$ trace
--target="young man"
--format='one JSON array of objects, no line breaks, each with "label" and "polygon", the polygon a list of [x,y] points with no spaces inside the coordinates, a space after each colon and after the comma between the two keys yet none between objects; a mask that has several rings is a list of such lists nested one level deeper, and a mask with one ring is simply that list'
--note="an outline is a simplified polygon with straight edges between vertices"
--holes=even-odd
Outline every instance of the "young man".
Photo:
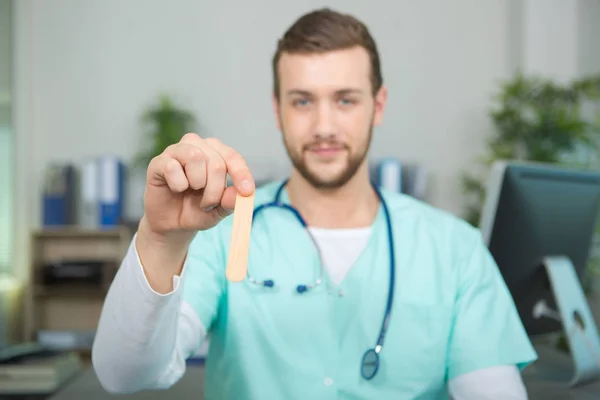
[{"label": "young man", "polygon": [[[403,195],[378,190],[370,184],[367,157],[373,127],[381,123],[386,100],[377,48],[366,27],[353,17],[324,9],[305,14],[283,35],[273,61],[275,115],[294,169],[289,181],[272,183],[255,191],[255,206],[277,202],[293,207],[298,214],[285,207],[265,207],[254,217],[247,279],[239,284],[226,281],[225,272],[232,222],[231,214],[237,193],[250,196],[255,190],[253,178],[240,154],[219,141],[189,134],[149,163],[144,215],[137,233],[106,298],[93,349],[93,363],[102,384],[110,393],[169,387],[185,373],[185,361],[210,333],[210,347],[206,369],[206,399],[445,399],[451,394],[454,399],[523,399],[527,396],[518,371],[536,358],[509,293],[478,232],[457,218]],[[226,174],[231,176],[234,186],[225,188]]]}]

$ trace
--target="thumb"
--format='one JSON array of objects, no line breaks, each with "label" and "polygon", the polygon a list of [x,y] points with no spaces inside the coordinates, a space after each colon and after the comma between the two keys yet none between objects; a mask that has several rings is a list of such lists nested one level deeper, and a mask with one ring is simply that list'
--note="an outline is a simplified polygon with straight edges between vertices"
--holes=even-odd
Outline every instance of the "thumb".
[{"label": "thumb", "polygon": [[225,189],[221,198],[220,204],[216,208],[212,210],[213,213],[217,213],[222,219],[229,215],[233,213],[235,207],[235,203],[237,195],[237,191],[234,186],[230,186]]}]

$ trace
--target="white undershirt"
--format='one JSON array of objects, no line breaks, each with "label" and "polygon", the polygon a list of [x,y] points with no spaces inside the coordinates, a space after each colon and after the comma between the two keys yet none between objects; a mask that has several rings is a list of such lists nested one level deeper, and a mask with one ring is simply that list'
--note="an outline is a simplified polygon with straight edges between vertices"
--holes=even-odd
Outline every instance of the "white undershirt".
[{"label": "white undershirt", "polygon": [[356,261],[367,245],[371,231],[371,227],[348,229],[331,229],[311,227],[309,229],[321,251],[322,261],[333,283],[337,285],[342,281]]},{"label": "white undershirt", "polygon": [[[207,331],[191,306],[181,299],[183,285],[179,276],[173,277],[173,291],[166,294],[160,294],[152,290],[147,280],[134,244],[135,236],[106,297],[97,329],[92,352],[92,360],[97,376],[105,390],[112,393],[128,393],[150,389],[165,389],[177,382],[185,373],[187,357],[198,350],[198,345],[207,335]],[[501,365],[472,372],[453,379],[449,382],[449,392],[454,400],[527,400],[527,394],[518,369],[512,365]],[[311,229],[322,251],[325,266],[335,282],[341,281],[366,245],[369,235],[369,229],[341,231]]]}]

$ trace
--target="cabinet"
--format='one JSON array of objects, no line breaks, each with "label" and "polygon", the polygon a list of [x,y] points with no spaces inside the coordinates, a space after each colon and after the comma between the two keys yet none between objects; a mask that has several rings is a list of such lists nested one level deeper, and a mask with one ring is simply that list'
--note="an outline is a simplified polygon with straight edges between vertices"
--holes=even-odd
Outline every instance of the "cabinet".
[{"label": "cabinet", "polygon": [[[93,332],[96,328],[105,296],[129,246],[134,232],[126,226],[108,230],[90,230],[75,228],[58,228],[38,230],[32,233],[32,263],[29,290],[25,292],[26,304],[26,318],[24,330],[26,340],[36,341],[40,332],[50,333],[63,332],[75,333]],[[56,271],[50,280],[47,272],[66,262],[75,263],[69,267],[68,279],[56,278]],[[93,263],[97,264],[96,271],[102,271],[90,279],[89,273],[83,273],[78,277],[77,268],[82,267],[81,272]],[[88,347],[77,350],[89,350]]]}]

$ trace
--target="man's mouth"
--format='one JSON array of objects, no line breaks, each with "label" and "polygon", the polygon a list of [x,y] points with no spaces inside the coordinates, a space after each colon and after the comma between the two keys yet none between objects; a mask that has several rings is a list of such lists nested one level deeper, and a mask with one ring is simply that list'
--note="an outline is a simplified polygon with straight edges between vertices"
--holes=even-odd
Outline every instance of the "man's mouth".
[{"label": "man's mouth", "polygon": [[344,150],[346,147],[341,144],[323,143],[321,144],[317,144],[308,146],[307,150],[311,152],[320,156],[331,156],[336,154]]}]

